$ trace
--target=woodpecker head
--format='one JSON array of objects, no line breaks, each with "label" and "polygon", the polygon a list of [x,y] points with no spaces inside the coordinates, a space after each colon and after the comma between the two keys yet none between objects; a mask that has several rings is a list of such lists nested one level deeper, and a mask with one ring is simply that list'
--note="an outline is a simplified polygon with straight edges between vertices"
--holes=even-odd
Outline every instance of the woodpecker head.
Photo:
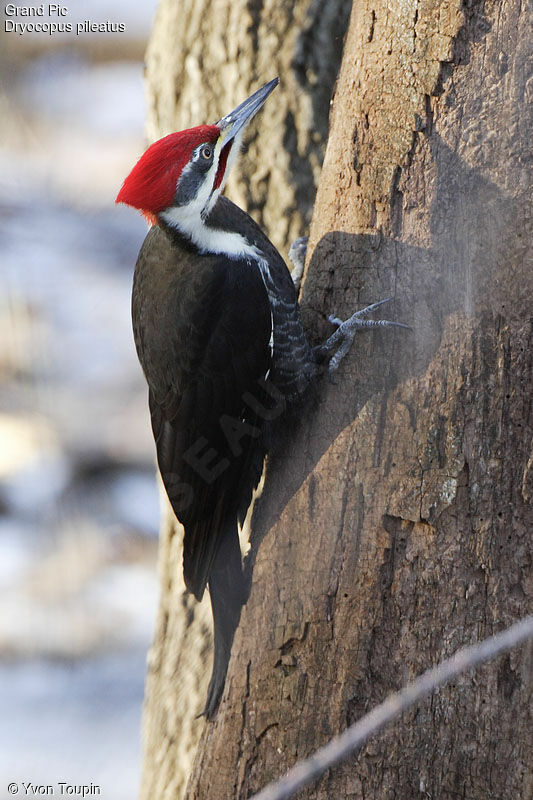
[{"label": "woodpecker head", "polygon": [[186,234],[192,231],[205,218],[223,189],[228,174],[239,152],[245,127],[261,107],[278,82],[277,77],[258,90],[230,113],[212,125],[204,125],[171,134],[157,141],[146,150],[125,180],[116,199],[116,203],[125,203],[140,210],[152,222],[165,222],[176,227]]}]

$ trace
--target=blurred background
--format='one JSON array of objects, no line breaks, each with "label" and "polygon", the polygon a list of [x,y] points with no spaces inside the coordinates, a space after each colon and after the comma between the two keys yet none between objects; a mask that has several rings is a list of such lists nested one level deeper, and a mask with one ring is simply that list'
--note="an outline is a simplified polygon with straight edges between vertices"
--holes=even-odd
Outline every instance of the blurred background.
[{"label": "blurred background", "polygon": [[[113,204],[120,184],[144,148],[143,58],[155,8],[155,0],[133,5],[123,0],[79,0],[60,18],[33,17],[10,17],[17,22],[71,22],[74,33],[4,32],[0,34],[0,703],[0,798],[8,797],[8,782],[99,784],[102,797],[120,800],[136,796],[140,769],[140,724],[145,665],[157,603],[156,549],[159,511],[144,382],[136,359],[130,325],[130,296],[133,265],[147,226],[133,211]],[[75,34],[77,21],[123,23],[125,31]]]}]

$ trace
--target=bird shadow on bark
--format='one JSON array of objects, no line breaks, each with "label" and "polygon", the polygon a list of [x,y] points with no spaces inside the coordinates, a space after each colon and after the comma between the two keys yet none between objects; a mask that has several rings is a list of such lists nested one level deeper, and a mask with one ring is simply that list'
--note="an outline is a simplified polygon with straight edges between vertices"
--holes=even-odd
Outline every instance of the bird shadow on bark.
[{"label": "bird shadow on bark", "polygon": [[[326,374],[320,377],[301,405],[287,413],[278,423],[267,465],[264,488],[254,507],[251,523],[251,549],[245,565],[250,579],[260,541],[277,521],[286,505],[344,428],[350,424],[374,395],[382,395],[382,416],[373,445],[373,462],[380,463],[380,429],[384,427],[388,396],[397,385],[411,377],[424,374],[438,350],[448,316],[483,317],[492,325],[495,317],[507,318],[527,314],[527,290],[516,297],[517,276],[504,280],[501,265],[505,263],[521,223],[520,204],[459,157],[440,136],[433,134],[426,141],[426,151],[419,156],[427,160],[433,198],[430,217],[431,248],[424,248],[401,242],[403,195],[398,189],[392,199],[392,216],[398,238],[333,231],[324,235],[313,252],[301,301],[304,326],[313,345],[324,339],[332,331],[326,317],[332,313],[346,319],[356,308],[386,297],[394,298],[382,316],[412,325],[412,331],[390,328],[360,334],[338,372],[335,385],[331,385]],[[409,410],[416,426],[416,407]]]}]

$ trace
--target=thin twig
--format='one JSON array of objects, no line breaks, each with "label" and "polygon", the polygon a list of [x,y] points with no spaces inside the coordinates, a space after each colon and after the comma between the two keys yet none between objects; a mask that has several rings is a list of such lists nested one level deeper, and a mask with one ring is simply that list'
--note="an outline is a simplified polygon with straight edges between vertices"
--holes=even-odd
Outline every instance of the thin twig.
[{"label": "thin twig", "polygon": [[462,648],[449,658],[424,673],[397,693],[392,695],[340,735],[318,750],[309,758],[299,762],[287,772],[283,778],[270,784],[249,800],[285,800],[321,775],[328,769],[342,761],[359,748],[374,734],[414,704],[460,674],[512,648],[529,638],[533,638],[533,616],[529,616],[504,631],[481,642]]}]

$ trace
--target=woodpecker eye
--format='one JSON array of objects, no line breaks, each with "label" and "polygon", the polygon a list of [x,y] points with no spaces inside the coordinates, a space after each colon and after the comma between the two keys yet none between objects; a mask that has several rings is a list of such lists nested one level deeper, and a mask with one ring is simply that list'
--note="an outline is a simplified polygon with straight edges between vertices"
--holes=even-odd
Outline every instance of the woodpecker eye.
[{"label": "woodpecker eye", "polygon": [[201,157],[206,160],[207,160],[211,159],[212,155],[212,148],[208,145],[206,145],[201,148],[200,153]]}]

